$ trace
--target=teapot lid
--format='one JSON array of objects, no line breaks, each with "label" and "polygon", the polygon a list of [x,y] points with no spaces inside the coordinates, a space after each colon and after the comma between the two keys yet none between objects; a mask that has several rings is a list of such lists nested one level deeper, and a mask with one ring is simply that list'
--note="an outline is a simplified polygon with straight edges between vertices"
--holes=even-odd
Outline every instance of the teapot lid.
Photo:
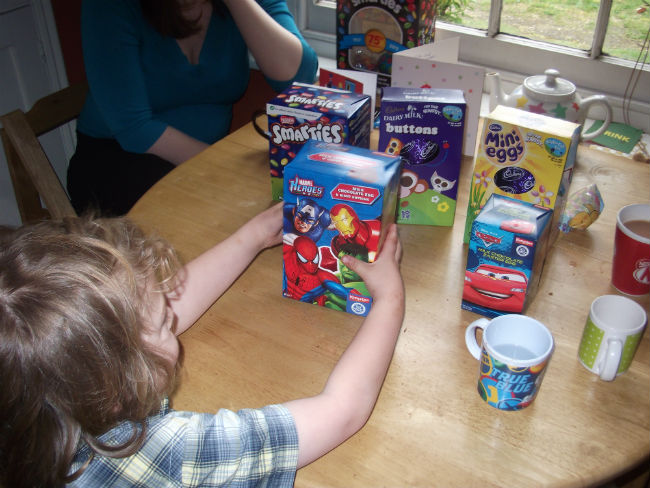
[{"label": "teapot lid", "polygon": [[524,80],[524,92],[529,98],[545,102],[550,101],[558,101],[569,100],[573,98],[576,90],[575,84],[565,79],[559,77],[559,71],[555,69],[546,69],[543,75],[538,75],[529,77]]}]

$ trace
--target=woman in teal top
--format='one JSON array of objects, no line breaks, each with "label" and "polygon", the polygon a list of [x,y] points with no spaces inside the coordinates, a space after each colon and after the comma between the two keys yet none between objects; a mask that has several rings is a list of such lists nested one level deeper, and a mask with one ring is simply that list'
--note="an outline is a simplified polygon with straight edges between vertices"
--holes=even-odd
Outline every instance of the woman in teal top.
[{"label": "woman in teal top", "polygon": [[73,204],[79,213],[91,208],[105,215],[124,215],[146,190],[169,171],[227,134],[232,116],[232,105],[244,94],[249,78],[249,51],[273,88],[279,91],[293,81],[313,82],[317,68],[317,56],[301,35],[284,0],[84,0],[82,6],[82,37],[85,68],[90,90],[77,126],[78,136],[77,150],[68,168],[68,188]]}]

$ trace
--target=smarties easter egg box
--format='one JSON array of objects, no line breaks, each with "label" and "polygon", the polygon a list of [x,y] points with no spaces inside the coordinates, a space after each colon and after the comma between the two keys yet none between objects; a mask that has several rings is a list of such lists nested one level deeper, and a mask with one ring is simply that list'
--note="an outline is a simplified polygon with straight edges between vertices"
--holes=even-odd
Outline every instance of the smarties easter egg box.
[{"label": "smarties easter egg box", "polygon": [[397,52],[433,42],[435,30],[436,4],[435,0],[337,0],[337,68],[374,72],[378,73],[378,87],[389,86],[392,68],[392,55]]},{"label": "smarties easter egg box", "polygon": [[367,315],[372,305],[372,299],[362,279],[342,263],[341,258],[346,253],[368,262],[374,261],[381,247],[387,228],[395,219],[400,162],[401,158],[347,145],[337,145],[314,141],[308,141],[291,163],[285,167],[284,178],[283,275],[283,296],[304,302],[363,316]]},{"label": "smarties easter egg box", "polygon": [[459,174],[461,166],[466,108],[466,102],[462,91],[455,89],[436,89],[385,87],[382,93],[378,150],[400,155],[403,161],[397,218],[397,223],[445,226],[452,226],[454,222]]},{"label": "smarties easter egg box", "polygon": [[344,144],[368,148],[370,140],[370,122],[371,98],[367,95],[352,93],[347,91],[299,83],[294,83],[268,103],[266,108],[270,141],[270,166],[272,199],[281,201],[283,190],[283,174],[285,166],[291,161],[308,140],[316,140],[329,143]]},{"label": "smarties easter egg box", "polygon": [[548,240],[553,211],[549,209],[503,196],[493,194],[472,224],[468,251],[462,302],[462,308],[491,318],[500,315],[510,313],[522,313],[525,306],[535,294],[538,285],[548,246]]},{"label": "smarties easter egg box", "polygon": [[[511,107],[497,106],[485,120],[481,137],[478,142],[474,160],[464,237],[464,243],[469,242],[472,223],[490,196],[494,193],[546,207],[554,210],[556,220],[561,216],[570,184],[578,146],[581,126],[575,123]],[[557,225],[552,225],[551,241],[557,236]]]}]

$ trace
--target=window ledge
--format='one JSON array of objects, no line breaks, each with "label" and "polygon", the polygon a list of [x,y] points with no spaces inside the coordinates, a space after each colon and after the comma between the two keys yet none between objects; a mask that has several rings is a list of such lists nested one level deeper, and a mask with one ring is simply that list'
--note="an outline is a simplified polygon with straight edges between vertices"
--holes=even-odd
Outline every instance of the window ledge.
[{"label": "window ledge", "polygon": [[[586,54],[573,49],[550,49],[548,44],[500,35],[492,39],[487,38],[485,34],[476,30],[440,22],[436,24],[436,38],[443,39],[453,37],[461,37],[459,59],[461,63],[483,67],[489,71],[497,71],[501,73],[504,90],[511,91],[524,80],[526,76],[543,73],[545,69],[552,67],[559,70],[562,75],[576,84],[578,93],[583,97],[599,94],[606,95],[612,107],[615,121],[621,122],[625,120],[623,109],[627,109],[630,124],[641,129],[646,133],[650,133],[650,91],[640,88],[650,86],[650,67],[635,73],[631,63],[608,57],[596,60],[589,59]],[[326,33],[304,30],[304,36],[319,55],[320,66],[332,69],[336,67],[335,54],[335,35]],[[624,98],[628,80],[634,74],[639,76],[632,99],[624,104]],[[489,87],[485,85],[484,92],[489,94]]]}]

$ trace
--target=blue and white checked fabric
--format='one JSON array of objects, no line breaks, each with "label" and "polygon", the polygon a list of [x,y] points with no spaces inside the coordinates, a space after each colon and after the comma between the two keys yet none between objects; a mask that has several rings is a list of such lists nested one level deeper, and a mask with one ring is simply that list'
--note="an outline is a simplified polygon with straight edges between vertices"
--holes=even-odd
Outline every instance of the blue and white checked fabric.
[{"label": "blue and white checked fabric", "polygon": [[[96,455],[79,479],[68,485],[72,487],[223,487],[250,487],[254,486],[291,487],[294,481],[298,455],[298,439],[295,424],[289,411],[281,405],[272,405],[257,410],[247,409],[236,412],[222,409],[215,415],[171,410],[166,398],[160,412],[148,420],[146,441],[137,453],[124,459]],[[121,444],[133,434],[132,423],[123,423],[100,437],[100,441],[111,444]],[[81,467],[91,454],[91,448],[83,442],[69,471],[74,472]]]}]

